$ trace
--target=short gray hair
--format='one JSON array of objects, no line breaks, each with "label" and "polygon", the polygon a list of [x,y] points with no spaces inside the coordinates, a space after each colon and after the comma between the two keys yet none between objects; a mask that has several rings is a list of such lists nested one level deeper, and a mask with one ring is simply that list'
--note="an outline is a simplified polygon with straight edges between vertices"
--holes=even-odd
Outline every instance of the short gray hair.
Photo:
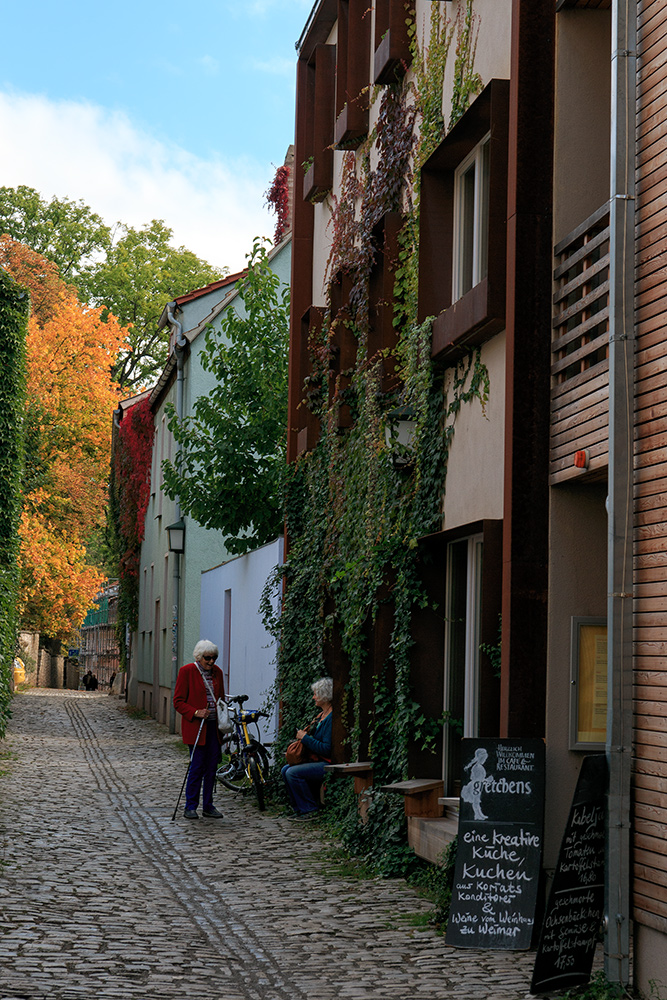
[{"label": "short gray hair", "polygon": [[196,645],[193,652],[193,658],[196,662],[202,656],[206,654],[215,656],[217,658],[219,651],[217,646],[211,641],[205,639],[199,641]]},{"label": "short gray hair", "polygon": [[329,677],[322,677],[315,681],[311,686],[313,693],[319,698],[331,704],[333,697],[333,680]]}]

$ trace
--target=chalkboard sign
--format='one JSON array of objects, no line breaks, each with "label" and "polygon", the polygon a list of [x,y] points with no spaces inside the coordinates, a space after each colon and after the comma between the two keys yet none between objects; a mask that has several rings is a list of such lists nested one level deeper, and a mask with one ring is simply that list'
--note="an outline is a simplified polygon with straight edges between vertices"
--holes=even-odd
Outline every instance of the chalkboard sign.
[{"label": "chalkboard sign", "polygon": [[544,795],[544,742],[537,739],[464,739],[461,746],[463,770],[457,851],[452,902],[446,936],[447,944],[461,947],[516,950],[530,948],[533,929],[541,862]]},{"label": "chalkboard sign", "polygon": [[588,982],[604,909],[604,887],[607,763],[604,754],[584,757],[550,892],[535,963],[531,991],[535,993],[568,988]]}]

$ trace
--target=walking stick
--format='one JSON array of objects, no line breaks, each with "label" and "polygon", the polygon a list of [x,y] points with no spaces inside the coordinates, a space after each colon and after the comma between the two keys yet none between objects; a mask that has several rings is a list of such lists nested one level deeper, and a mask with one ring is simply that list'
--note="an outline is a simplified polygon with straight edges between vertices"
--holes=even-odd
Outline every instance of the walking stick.
[{"label": "walking stick", "polygon": [[201,722],[195,743],[192,748],[189,762],[185,777],[183,781],[177,802],[171,818],[174,822],[189,773],[193,757],[203,725],[206,720],[206,716],[202,718]]}]

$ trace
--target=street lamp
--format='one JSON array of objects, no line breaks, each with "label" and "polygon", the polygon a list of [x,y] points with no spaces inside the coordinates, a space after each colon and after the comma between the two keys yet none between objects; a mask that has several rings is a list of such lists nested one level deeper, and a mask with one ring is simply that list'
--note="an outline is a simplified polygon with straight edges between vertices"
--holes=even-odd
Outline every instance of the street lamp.
[{"label": "street lamp", "polygon": [[395,467],[404,467],[412,465],[414,461],[414,439],[416,427],[416,415],[414,409],[407,404],[386,412],[385,437],[387,447],[391,453],[392,461]]},{"label": "street lamp", "polygon": [[172,552],[182,554],[184,551],[185,527],[185,522],[181,519],[180,520],[166,527],[169,541],[169,550]]}]

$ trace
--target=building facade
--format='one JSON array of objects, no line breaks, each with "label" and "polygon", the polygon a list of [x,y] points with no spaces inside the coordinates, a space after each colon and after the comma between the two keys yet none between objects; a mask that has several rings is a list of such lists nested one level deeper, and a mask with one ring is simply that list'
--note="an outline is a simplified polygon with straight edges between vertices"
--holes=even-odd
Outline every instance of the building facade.
[{"label": "building facade", "polygon": [[[427,716],[458,720],[443,727],[434,753],[411,749],[405,777],[442,779],[445,798],[460,792],[458,740],[462,736],[540,737],[546,740],[545,871],[552,872],[582,759],[586,753],[606,753],[609,769],[607,975],[627,982],[632,927],[637,982],[667,981],[664,690],[664,569],[665,563],[663,270],[665,175],[663,167],[664,4],[649,2],[622,8],[608,0],[452,0],[447,2],[322,0],[314,6],[298,45],[295,161],[305,169],[303,191],[294,198],[289,458],[296,465],[315,450],[333,421],[344,438],[366,417],[354,410],[354,380],[374,362],[383,364],[378,406],[388,423],[406,395],[397,364],[410,247],[418,258],[417,321],[430,321],[429,357],[443,375],[445,420],[464,358],[472,358],[488,380],[485,404],[460,406],[447,453],[440,523],[419,541],[428,605],[412,617],[412,692]],[[387,565],[386,594],[366,632],[366,660],[358,690],[361,754],[373,727],[378,678],[386,667],[394,627],[391,565]],[[407,126],[392,132],[389,93],[406,94],[403,120],[416,136],[395,185],[400,195],[378,212],[384,189],[368,196],[368,178],[384,184]],[[336,593],[332,587],[328,660],[338,691],[351,687],[350,662],[337,628]],[[425,96],[438,50],[442,55],[440,135],[426,152],[421,140],[432,127]],[[350,737],[337,705],[339,760],[349,754]],[[307,405],[325,355],[324,403]],[[410,243],[405,230],[417,201],[419,237]],[[439,13],[442,33],[431,31]]]},{"label": "building facade", "polygon": [[[172,694],[179,667],[192,659],[193,648],[201,638],[217,639],[201,633],[203,627],[211,628],[211,619],[202,618],[202,588],[207,572],[230,560],[222,532],[201,527],[192,517],[182,514],[177,500],[170,500],[163,489],[163,462],[175,460],[175,443],[168,425],[167,406],[171,403],[182,418],[194,414],[198,399],[214,388],[214,377],[201,363],[207,329],[218,326],[227,308],[242,314],[243,306],[236,289],[241,272],[178,298],[166,307],[161,322],[171,328],[172,349],[167,364],[149,398],[155,425],[150,483],[151,490],[141,551],[139,586],[139,624],[133,643],[129,700],[172,729],[178,729],[180,719],[173,709]],[[288,234],[269,254],[270,265],[285,286],[289,279],[291,238]],[[170,551],[168,527],[183,521],[185,534],[184,551]],[[223,629],[222,596],[218,634],[221,652],[233,626],[233,617]],[[254,636],[259,657],[267,640],[262,627]],[[238,616],[244,598],[239,594]],[[269,690],[273,676],[264,685]]]}]

